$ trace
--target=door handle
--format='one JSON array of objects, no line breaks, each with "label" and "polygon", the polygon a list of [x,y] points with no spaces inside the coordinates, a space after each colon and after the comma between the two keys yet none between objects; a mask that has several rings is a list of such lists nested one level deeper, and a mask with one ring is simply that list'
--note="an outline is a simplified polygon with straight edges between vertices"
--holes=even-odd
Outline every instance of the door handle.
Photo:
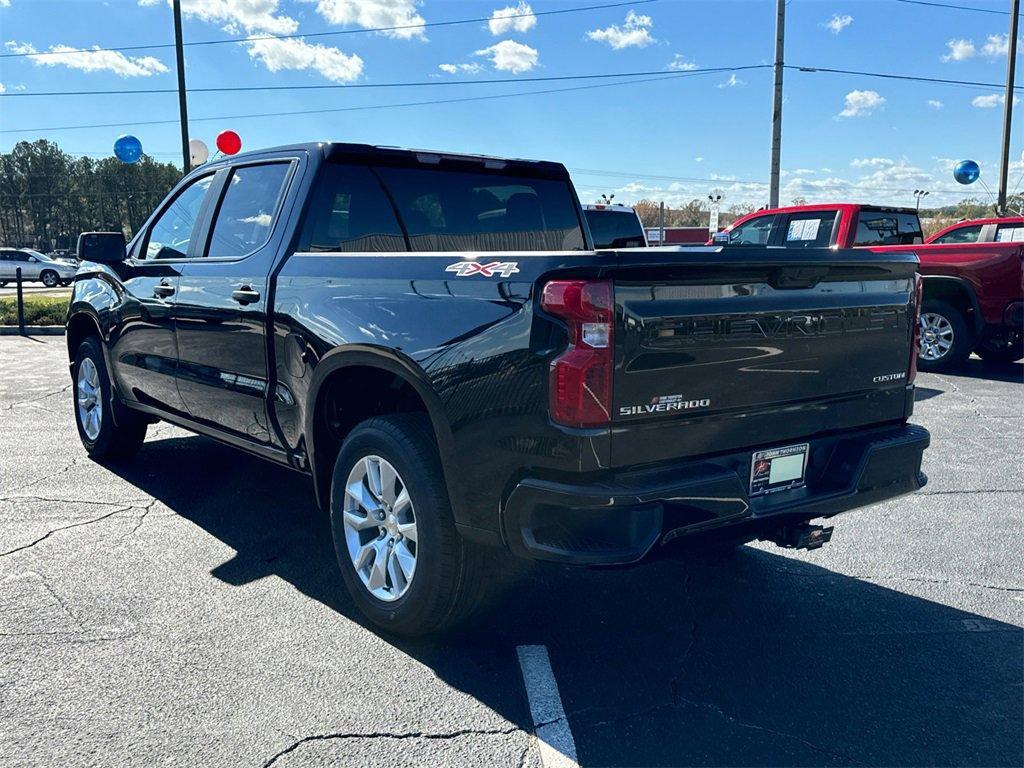
[{"label": "door handle", "polygon": [[260,297],[260,294],[249,286],[242,286],[242,287],[232,292],[232,299],[242,305],[245,305],[259,301]]},{"label": "door handle", "polygon": [[155,297],[164,298],[171,296],[175,293],[175,287],[169,283],[165,282],[162,282],[154,286],[153,292]]}]

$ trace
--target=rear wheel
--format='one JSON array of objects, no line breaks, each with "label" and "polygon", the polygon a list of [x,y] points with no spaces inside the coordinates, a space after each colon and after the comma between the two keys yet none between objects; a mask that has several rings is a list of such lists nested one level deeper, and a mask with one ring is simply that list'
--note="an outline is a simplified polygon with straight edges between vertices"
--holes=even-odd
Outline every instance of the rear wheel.
[{"label": "rear wheel", "polygon": [[920,343],[918,355],[918,368],[924,371],[939,371],[952,369],[963,364],[971,354],[975,343],[975,337],[962,313],[954,306],[942,300],[927,298],[923,301],[920,316]]},{"label": "rear wheel", "polygon": [[58,286],[60,282],[59,274],[52,270],[45,270],[41,273],[40,278],[44,285],[49,288],[53,288]]},{"label": "rear wheel", "polygon": [[483,553],[478,546],[464,540],[455,529],[440,461],[428,419],[421,414],[398,414],[369,419],[355,428],[343,444],[334,468],[331,499],[331,526],[336,553],[346,586],[358,608],[374,623],[391,632],[404,635],[421,635],[450,626],[468,614],[484,594]]},{"label": "rear wheel", "polygon": [[1020,333],[1008,336],[983,338],[976,350],[977,354],[987,363],[996,364],[1002,364],[1014,362],[1024,357],[1024,346]]},{"label": "rear wheel", "polygon": [[140,416],[123,409],[125,413],[119,413],[117,423],[113,417],[112,389],[99,342],[91,336],[81,343],[77,352],[73,371],[74,383],[76,423],[81,440],[88,454],[95,459],[126,457],[135,453],[145,440],[147,422]]}]

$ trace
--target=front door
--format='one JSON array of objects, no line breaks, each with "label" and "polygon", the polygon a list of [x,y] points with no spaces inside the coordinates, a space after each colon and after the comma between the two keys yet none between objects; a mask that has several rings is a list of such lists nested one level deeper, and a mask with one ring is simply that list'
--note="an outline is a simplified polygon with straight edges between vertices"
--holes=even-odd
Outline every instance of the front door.
[{"label": "front door", "polygon": [[171,413],[184,415],[185,410],[176,386],[176,369],[178,357],[173,314],[181,269],[194,251],[213,177],[211,173],[192,182],[172,195],[133,246],[126,262],[113,266],[123,288],[120,311],[121,321],[110,343],[111,363],[115,382],[123,398]]},{"label": "front door", "polygon": [[293,164],[286,160],[234,166],[218,186],[224,190],[210,228],[204,255],[184,265],[175,306],[175,323],[179,357],[178,388],[191,418],[263,443],[270,441],[266,403],[268,381],[266,339],[268,278],[277,250],[274,234],[285,189]]}]

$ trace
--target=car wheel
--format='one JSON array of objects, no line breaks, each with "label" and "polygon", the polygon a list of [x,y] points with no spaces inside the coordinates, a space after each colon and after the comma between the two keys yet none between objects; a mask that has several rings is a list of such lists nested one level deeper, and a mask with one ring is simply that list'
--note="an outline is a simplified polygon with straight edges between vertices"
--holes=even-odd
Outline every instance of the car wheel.
[{"label": "car wheel", "polygon": [[71,285],[73,281],[74,280],[62,280],[61,282],[61,286],[63,287],[67,287]]},{"label": "car wheel", "polygon": [[1009,338],[1004,337],[998,338],[983,338],[975,351],[986,363],[995,364],[1002,364],[1011,363],[1024,358],[1024,344],[1018,334]]},{"label": "car wheel", "polygon": [[41,273],[40,278],[44,285],[49,288],[53,288],[58,286],[60,282],[59,276],[55,271],[49,270],[45,270]]},{"label": "car wheel", "polygon": [[78,348],[73,369],[76,423],[81,440],[88,454],[95,459],[127,457],[137,452],[145,438],[148,423],[140,416],[129,412],[119,413],[116,423],[112,411],[113,407],[112,390],[99,342],[94,338],[87,338]]},{"label": "car wheel", "polygon": [[975,336],[963,315],[956,307],[942,300],[926,298],[922,304],[920,315],[920,337],[918,357],[918,368],[923,371],[939,371],[953,369],[963,364],[971,354],[975,343]]},{"label": "car wheel", "polygon": [[441,466],[429,420],[421,414],[399,414],[372,418],[358,425],[345,440],[334,466],[331,497],[331,527],[336,554],[347,589],[359,609],[375,624],[395,634],[414,636],[438,631],[463,619],[478,603],[485,590],[482,547],[466,541],[456,532]]}]

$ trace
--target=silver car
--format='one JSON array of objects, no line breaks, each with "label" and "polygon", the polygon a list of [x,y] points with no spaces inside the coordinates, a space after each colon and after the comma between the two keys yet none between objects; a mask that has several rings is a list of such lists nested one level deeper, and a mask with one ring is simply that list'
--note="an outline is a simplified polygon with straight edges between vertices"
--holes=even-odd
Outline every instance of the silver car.
[{"label": "silver car", "polygon": [[77,265],[65,261],[53,259],[37,251],[29,249],[13,249],[5,248],[0,250],[0,288],[9,282],[15,281],[17,268],[21,268],[23,281],[40,281],[46,286],[52,288],[62,284],[67,285],[72,281],[77,270]]}]

